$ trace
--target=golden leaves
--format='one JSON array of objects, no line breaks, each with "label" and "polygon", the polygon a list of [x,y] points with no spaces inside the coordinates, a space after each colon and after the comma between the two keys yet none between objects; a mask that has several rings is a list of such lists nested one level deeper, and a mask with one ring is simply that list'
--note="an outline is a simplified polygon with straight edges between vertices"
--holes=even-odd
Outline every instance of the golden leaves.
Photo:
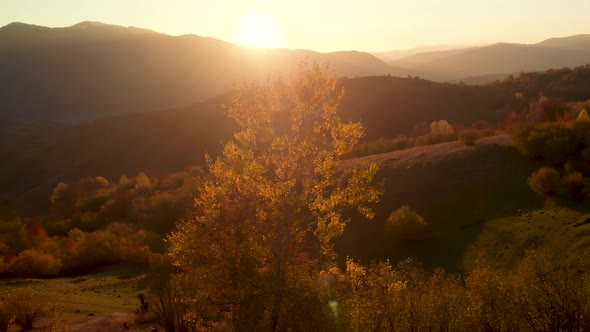
[{"label": "golden leaves", "polygon": [[[364,132],[360,123],[342,123],[336,111],[342,95],[335,78],[331,76],[319,64],[302,67],[298,75],[289,82],[270,82],[262,86],[251,86],[244,89],[232,104],[227,107],[227,114],[241,126],[233,140],[224,145],[222,154],[216,160],[206,159],[211,174],[202,185],[195,203],[195,218],[185,220],[169,238],[171,245],[170,253],[177,265],[186,268],[197,267],[212,277],[203,276],[204,291],[215,291],[229,286],[220,283],[223,279],[235,291],[231,297],[237,303],[246,298],[263,296],[274,301],[267,302],[280,307],[284,301],[287,285],[306,284],[298,282],[305,272],[298,270],[306,266],[317,268],[319,263],[308,258],[318,255],[317,248],[329,262],[336,257],[332,245],[333,240],[344,233],[348,220],[342,213],[355,208],[365,216],[373,216],[369,204],[376,202],[382,190],[372,182],[377,171],[377,165],[358,165],[354,168],[341,166],[340,157],[358,141]],[[249,310],[238,305],[233,310]],[[305,265],[300,262],[302,256],[308,260]]]}]

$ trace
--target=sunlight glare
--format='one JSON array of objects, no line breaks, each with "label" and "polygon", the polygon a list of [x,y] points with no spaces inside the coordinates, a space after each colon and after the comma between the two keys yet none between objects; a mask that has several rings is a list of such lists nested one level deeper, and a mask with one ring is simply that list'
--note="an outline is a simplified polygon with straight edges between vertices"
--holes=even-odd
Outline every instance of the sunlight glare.
[{"label": "sunlight glare", "polygon": [[252,46],[272,48],[278,47],[278,34],[274,20],[272,15],[268,13],[260,11],[253,11],[244,15],[241,21],[238,40],[240,45],[248,46]]}]

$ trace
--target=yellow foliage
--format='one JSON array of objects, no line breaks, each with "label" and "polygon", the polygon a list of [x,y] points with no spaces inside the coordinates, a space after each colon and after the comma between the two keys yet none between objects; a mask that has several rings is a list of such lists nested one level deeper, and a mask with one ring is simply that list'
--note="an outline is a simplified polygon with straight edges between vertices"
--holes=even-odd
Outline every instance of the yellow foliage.
[{"label": "yellow foliage", "polygon": [[[321,65],[302,66],[298,75],[289,82],[270,82],[265,85],[247,87],[227,109],[227,113],[241,128],[234,136],[234,140],[224,145],[222,155],[214,160],[207,157],[210,176],[201,186],[195,202],[195,217],[185,220],[169,238],[170,248],[169,254],[174,264],[188,270],[198,271],[201,296],[217,298],[219,289],[223,289],[224,303],[238,303],[248,298],[250,305],[246,307],[218,304],[215,312],[223,311],[231,313],[231,319],[243,329],[268,329],[286,321],[295,322],[296,318],[287,315],[286,308],[296,308],[297,295],[304,285],[312,285],[313,275],[306,271],[319,270],[320,262],[308,258],[321,252],[326,263],[335,257],[332,246],[333,240],[343,234],[348,221],[343,215],[344,210],[352,208],[369,218],[373,216],[368,204],[377,202],[382,190],[372,182],[378,166],[361,164],[344,167],[340,164],[341,156],[357,143],[364,131],[359,123],[343,123],[338,117],[337,110],[342,94],[336,80]],[[217,321],[229,318],[216,316]]]}]

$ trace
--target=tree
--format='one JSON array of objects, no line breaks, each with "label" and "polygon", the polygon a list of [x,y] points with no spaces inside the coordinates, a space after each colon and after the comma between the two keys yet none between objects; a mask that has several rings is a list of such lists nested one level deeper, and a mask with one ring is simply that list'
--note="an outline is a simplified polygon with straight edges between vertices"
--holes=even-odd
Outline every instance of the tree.
[{"label": "tree", "polygon": [[582,109],[578,114],[576,121],[579,121],[590,122],[590,118],[586,109]]},{"label": "tree", "polygon": [[405,241],[419,241],[424,239],[426,235],[426,231],[428,224],[420,214],[419,214],[408,205],[404,205],[391,213],[387,221],[386,227],[387,233],[391,239]]},{"label": "tree", "polygon": [[[22,331],[29,331],[33,329],[33,324],[41,318],[49,315],[51,311],[55,311],[54,304],[47,299],[29,290],[23,289],[14,289],[0,294],[0,299],[5,304],[4,308],[0,307],[0,332],[12,323],[19,325]],[[7,321],[6,317],[11,317]]]},{"label": "tree", "polygon": [[[336,259],[332,241],[343,233],[353,210],[368,218],[374,216],[368,204],[378,202],[382,190],[372,181],[378,169],[375,164],[341,163],[340,157],[354,146],[363,134],[361,123],[342,123],[336,112],[343,92],[324,67],[316,64],[301,66],[298,75],[287,84],[279,82],[245,88],[227,109],[227,113],[241,127],[232,140],[224,145],[222,154],[215,160],[207,156],[210,175],[203,183],[196,198],[194,216],[181,222],[169,238],[170,248],[169,254],[174,264],[194,276],[191,286],[195,324],[229,324],[238,330],[283,329],[291,322],[302,324],[307,320],[314,320],[326,310],[318,294],[310,294],[308,287],[317,276],[320,268]],[[287,304],[293,306],[295,301],[319,304],[297,313],[301,317],[287,317]]]},{"label": "tree", "polygon": [[530,188],[534,191],[542,195],[553,195],[557,194],[560,190],[560,176],[559,172],[555,169],[550,167],[542,167],[528,178],[527,182]]},{"label": "tree", "polygon": [[428,144],[434,144],[452,140],[455,138],[455,133],[454,128],[450,125],[448,121],[444,120],[437,121],[433,121],[430,125],[430,131],[427,137]]}]

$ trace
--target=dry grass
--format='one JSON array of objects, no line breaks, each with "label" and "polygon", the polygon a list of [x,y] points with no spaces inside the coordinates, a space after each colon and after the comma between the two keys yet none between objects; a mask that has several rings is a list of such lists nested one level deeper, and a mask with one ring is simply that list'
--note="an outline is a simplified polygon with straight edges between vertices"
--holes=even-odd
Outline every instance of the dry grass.
[{"label": "dry grass", "polygon": [[56,315],[40,320],[35,326],[37,331],[73,332],[116,331],[150,331],[155,325],[142,321],[136,320],[135,310],[140,306],[137,296],[144,289],[145,273],[135,267],[126,265],[116,265],[99,270],[86,276],[49,279],[8,279],[0,280],[0,288],[25,288],[54,300],[56,305],[62,310]]}]

